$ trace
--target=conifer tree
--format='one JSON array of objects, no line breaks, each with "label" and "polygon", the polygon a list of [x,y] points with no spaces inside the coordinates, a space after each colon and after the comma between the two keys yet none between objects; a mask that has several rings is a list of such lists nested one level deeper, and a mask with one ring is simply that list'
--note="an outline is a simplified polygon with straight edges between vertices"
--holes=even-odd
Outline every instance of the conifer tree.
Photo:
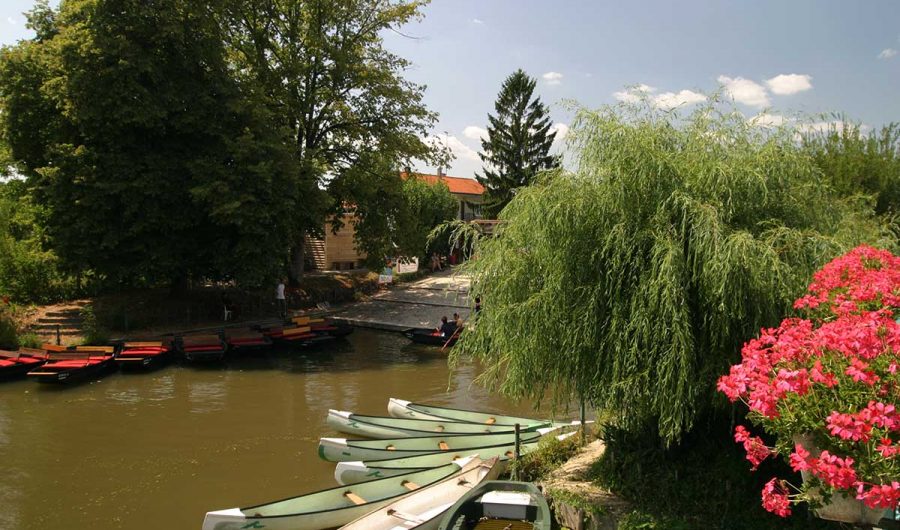
[{"label": "conifer tree", "polygon": [[479,155],[484,164],[483,175],[477,175],[478,180],[486,187],[485,213],[493,217],[509,203],[518,188],[529,185],[540,171],[551,169],[559,165],[558,158],[548,154],[557,133],[550,130],[552,125],[547,107],[542,103],[539,97],[533,97],[536,81],[520,69],[509,76],[503,83],[495,105],[495,115],[488,114],[489,125],[487,138],[482,140],[482,151]]}]

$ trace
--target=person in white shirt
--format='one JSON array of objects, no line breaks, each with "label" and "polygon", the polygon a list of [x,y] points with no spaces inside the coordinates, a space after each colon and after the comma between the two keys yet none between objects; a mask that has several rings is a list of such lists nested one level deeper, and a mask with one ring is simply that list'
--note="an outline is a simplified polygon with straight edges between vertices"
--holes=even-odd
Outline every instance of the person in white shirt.
[{"label": "person in white shirt", "polygon": [[276,304],[278,308],[279,314],[282,319],[286,318],[287,311],[285,293],[285,280],[280,278],[276,288]]}]

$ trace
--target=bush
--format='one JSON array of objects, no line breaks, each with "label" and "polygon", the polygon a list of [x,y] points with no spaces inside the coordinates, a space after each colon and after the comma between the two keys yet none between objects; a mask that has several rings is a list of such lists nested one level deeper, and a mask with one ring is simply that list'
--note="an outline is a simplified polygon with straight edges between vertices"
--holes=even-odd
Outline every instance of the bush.
[{"label": "bush", "polygon": [[[700,528],[729,530],[806,529],[838,529],[839,525],[808,518],[800,511],[787,520],[774,517],[759,506],[759,493],[768,474],[750,475],[740,449],[731,439],[729,420],[717,420],[688,434],[679,446],[669,449],[662,448],[657,434],[652,432],[633,434],[608,425],[603,427],[601,438],[608,444],[605,453],[591,468],[590,477],[596,483],[633,504],[635,511],[622,521],[619,530],[675,530]],[[768,470],[791,472],[784,463],[769,460],[762,465]]]},{"label": "bush", "polygon": [[0,307],[0,349],[16,350],[19,345],[17,334],[17,327],[15,322],[10,313]]},{"label": "bush", "polygon": [[86,305],[81,309],[82,325],[84,344],[91,345],[101,345],[109,342],[109,333],[99,322],[92,305]]}]

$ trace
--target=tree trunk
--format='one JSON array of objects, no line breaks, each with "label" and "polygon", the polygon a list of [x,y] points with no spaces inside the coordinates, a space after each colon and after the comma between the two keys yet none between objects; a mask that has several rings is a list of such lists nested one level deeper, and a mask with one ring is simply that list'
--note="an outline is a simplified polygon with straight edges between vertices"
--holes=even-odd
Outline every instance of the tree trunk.
[{"label": "tree trunk", "polygon": [[290,278],[292,284],[297,285],[303,277],[305,261],[305,233],[299,237],[298,243],[291,249]]}]

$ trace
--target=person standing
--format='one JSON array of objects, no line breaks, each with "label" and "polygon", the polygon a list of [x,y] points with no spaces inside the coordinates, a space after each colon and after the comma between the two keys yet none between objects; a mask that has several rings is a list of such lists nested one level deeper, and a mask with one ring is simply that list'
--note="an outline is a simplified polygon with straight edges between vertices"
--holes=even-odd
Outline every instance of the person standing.
[{"label": "person standing", "polygon": [[285,280],[280,278],[276,287],[276,304],[279,312],[279,316],[283,319],[286,319],[287,310],[285,294]]}]

